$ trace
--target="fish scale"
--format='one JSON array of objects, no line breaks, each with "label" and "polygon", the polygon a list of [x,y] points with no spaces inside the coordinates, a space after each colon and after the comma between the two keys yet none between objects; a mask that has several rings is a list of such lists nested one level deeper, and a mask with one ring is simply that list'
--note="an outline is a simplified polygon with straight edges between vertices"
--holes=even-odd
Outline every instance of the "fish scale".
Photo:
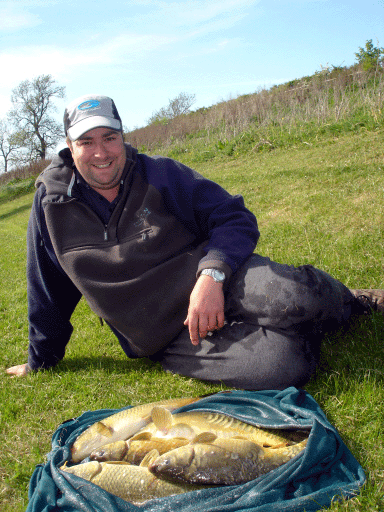
[{"label": "fish scale", "polygon": [[149,466],[149,470],[159,477],[164,477],[180,483],[218,485],[237,485],[245,483],[273,470],[287,462],[304,450],[307,440],[292,446],[281,448],[264,448],[251,441],[245,439],[221,438],[209,443],[190,444],[170,451],[152,460]]},{"label": "fish scale", "polygon": [[248,439],[256,443],[266,447],[281,447],[290,445],[302,440],[303,436],[297,433],[292,433],[285,431],[278,431],[271,429],[262,429],[233,417],[224,414],[206,411],[191,411],[183,413],[177,413],[173,414],[169,411],[161,407],[155,407],[152,412],[152,423],[143,428],[140,432],[148,432],[157,437],[167,437],[178,424],[187,424],[194,432],[196,436],[204,432],[212,432],[218,437],[233,437],[244,436]]},{"label": "fish scale", "polygon": [[182,493],[202,488],[201,486],[171,482],[157,478],[153,473],[149,472],[148,468],[143,466],[135,466],[122,462],[100,462],[92,461],[69,467],[64,465],[60,469],[65,472],[70,473],[89,481],[116,496],[135,504],[142,504],[149,500]]},{"label": "fish scale", "polygon": [[81,433],[74,442],[71,448],[72,462],[79,462],[91,454],[95,450],[106,444],[121,440],[125,440],[137,433],[141,429],[151,421],[151,412],[155,406],[160,406],[165,410],[173,410],[200,400],[201,396],[194,398],[189,398],[173,399],[141,405],[120,411],[93,424]]}]

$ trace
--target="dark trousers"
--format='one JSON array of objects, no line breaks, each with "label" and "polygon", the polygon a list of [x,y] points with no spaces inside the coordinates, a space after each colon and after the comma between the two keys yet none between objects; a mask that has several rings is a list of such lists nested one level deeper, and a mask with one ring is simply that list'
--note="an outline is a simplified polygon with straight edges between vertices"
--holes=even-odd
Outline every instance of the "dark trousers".
[{"label": "dark trousers", "polygon": [[163,350],[153,358],[161,363],[165,370],[191,377],[225,384],[232,387],[257,390],[268,389],[284,389],[290,386],[301,387],[308,381],[318,363],[321,341],[325,333],[333,331],[349,320],[353,310],[355,300],[348,288],[328,274],[310,265],[295,267],[277,263],[259,255],[252,255],[238,272],[232,276],[226,291],[226,324],[220,331],[216,331],[202,340],[199,346],[192,345],[186,328]]}]

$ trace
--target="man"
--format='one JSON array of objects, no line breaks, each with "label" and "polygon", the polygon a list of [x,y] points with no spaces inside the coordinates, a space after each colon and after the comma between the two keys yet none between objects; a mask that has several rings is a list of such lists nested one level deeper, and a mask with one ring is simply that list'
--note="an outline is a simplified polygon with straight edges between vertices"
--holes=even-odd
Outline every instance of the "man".
[{"label": "man", "polygon": [[368,309],[341,283],[324,272],[309,265],[296,268],[276,263],[253,252],[259,237],[256,219],[245,207],[241,196],[232,196],[216,184],[174,160],[140,154],[123,141],[122,123],[113,100],[104,96],[88,95],[73,101],[65,110],[64,125],[68,148],[62,151],[39,177],[28,229],[28,257],[27,264],[29,319],[29,362],[7,369],[11,376],[21,376],[32,370],[53,367],[63,356],[72,332],[70,318],[82,294],[94,312],[110,326],[128,357],[148,357],[161,363],[165,369],[188,376],[218,382],[245,389],[282,389],[291,385],[302,386],[309,379],[317,364],[323,334],[348,321],[352,314]]}]

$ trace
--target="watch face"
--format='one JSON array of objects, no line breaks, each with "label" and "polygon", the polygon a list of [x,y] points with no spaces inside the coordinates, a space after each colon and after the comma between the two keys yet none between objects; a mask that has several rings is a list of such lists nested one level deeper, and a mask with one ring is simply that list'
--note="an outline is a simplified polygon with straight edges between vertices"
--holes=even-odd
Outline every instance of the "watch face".
[{"label": "watch face", "polygon": [[219,270],[214,270],[213,272],[213,276],[215,280],[219,282],[223,282],[225,280],[225,276],[224,272],[223,272]]},{"label": "watch face", "polygon": [[220,270],[213,269],[212,276],[214,280],[220,283],[223,283],[225,280],[225,273]]},{"label": "watch face", "polygon": [[215,269],[204,269],[202,272],[202,274],[208,275],[212,277],[216,282],[224,282],[225,280],[225,273],[219,270]]}]

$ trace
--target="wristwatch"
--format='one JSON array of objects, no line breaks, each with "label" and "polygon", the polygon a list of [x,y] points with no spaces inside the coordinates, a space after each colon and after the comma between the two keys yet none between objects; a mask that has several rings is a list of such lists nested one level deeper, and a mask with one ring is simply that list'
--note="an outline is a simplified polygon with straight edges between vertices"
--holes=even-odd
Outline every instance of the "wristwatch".
[{"label": "wristwatch", "polygon": [[225,273],[219,270],[211,268],[207,268],[207,269],[202,270],[201,274],[203,275],[207,275],[211,276],[214,280],[215,282],[224,283],[225,279]]}]

